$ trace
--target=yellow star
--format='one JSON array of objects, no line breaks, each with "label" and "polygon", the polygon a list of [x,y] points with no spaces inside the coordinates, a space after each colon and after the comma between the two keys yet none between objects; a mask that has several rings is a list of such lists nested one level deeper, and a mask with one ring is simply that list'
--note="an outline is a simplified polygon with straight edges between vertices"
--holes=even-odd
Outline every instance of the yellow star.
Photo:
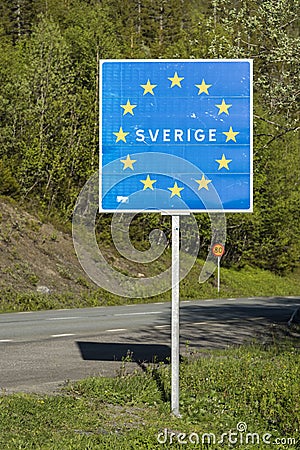
[{"label": "yellow star", "polygon": [[152,190],[154,190],[153,184],[156,183],[157,180],[151,180],[149,175],[146,176],[148,177],[144,180],[140,180],[144,185],[143,190],[146,190],[148,188]]},{"label": "yellow star", "polygon": [[219,108],[219,110],[218,115],[219,115],[224,112],[225,113],[228,115],[229,115],[228,109],[233,105],[231,104],[226,104],[225,100],[223,99],[221,104],[216,104],[215,106]]},{"label": "yellow star", "polygon": [[134,170],[133,165],[136,161],[136,160],[131,159],[129,153],[126,158],[127,159],[120,160],[124,165],[123,170],[128,169],[126,168],[131,168],[129,169]]},{"label": "yellow star", "polygon": [[121,126],[118,132],[113,132],[113,134],[117,137],[116,142],[116,143],[120,141],[121,140],[126,143],[126,136],[130,133],[128,132],[124,132],[122,128]]},{"label": "yellow star", "polygon": [[194,180],[199,184],[198,189],[198,190],[202,190],[200,189],[205,188],[206,190],[210,190],[208,188],[208,184],[213,180],[206,179],[203,173],[201,180]]},{"label": "yellow star", "polygon": [[231,126],[230,127],[230,128],[228,132],[223,132],[221,133],[226,135],[226,142],[231,141],[229,140],[234,140],[232,141],[236,142],[235,136],[240,133],[238,132],[234,132]]},{"label": "yellow star", "polygon": [[145,85],[140,85],[144,90],[143,95],[144,95],[148,93],[152,94],[153,96],[154,94],[153,89],[158,85],[153,85],[151,84],[149,78],[147,82]]},{"label": "yellow star", "polygon": [[204,80],[205,79],[203,79],[201,84],[196,84],[195,86],[199,88],[198,95],[200,95],[202,93],[207,93],[205,94],[209,95],[208,89],[213,85],[206,84]]},{"label": "yellow star", "polygon": [[179,187],[178,188],[177,182],[175,182],[173,187],[172,188],[168,188],[168,190],[170,190],[172,194],[171,193],[171,198],[176,195],[179,197],[181,197],[181,196],[180,192],[185,188]]},{"label": "yellow star", "polygon": [[223,153],[221,160],[214,160],[219,163],[218,171],[219,170],[222,168],[227,168],[225,169],[229,170],[228,164],[233,160],[229,159],[226,159],[225,155]]},{"label": "yellow star", "polygon": [[127,113],[131,113],[129,114],[134,115],[133,110],[137,105],[135,105],[131,104],[129,99],[128,99],[126,104],[124,105],[120,105],[124,110],[123,116],[124,115],[126,115]]},{"label": "yellow star", "polygon": [[182,87],[181,84],[181,80],[185,79],[183,78],[185,77],[179,77],[176,71],[173,77],[168,77],[168,79],[172,82],[171,87],[172,89],[175,86],[177,86],[181,88]]}]

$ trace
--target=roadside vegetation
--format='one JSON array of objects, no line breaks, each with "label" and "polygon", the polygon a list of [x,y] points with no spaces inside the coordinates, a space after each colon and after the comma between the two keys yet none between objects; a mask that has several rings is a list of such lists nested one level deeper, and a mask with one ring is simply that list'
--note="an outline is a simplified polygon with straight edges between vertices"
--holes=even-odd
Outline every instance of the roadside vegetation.
[{"label": "roadside vegetation", "polygon": [[[172,59],[252,58],[254,63],[254,214],[228,214],[226,252],[223,258],[223,265],[248,264],[282,274],[287,273],[297,266],[299,259],[299,108],[299,16],[299,0],[252,0],[232,2],[228,0],[128,0],[125,5],[123,0],[35,0],[2,0],[0,7],[0,195],[9,196],[34,211],[66,223],[70,222],[76,199],[82,187],[98,169],[98,134],[99,112],[98,83],[99,79],[98,64],[101,59],[159,58]],[[165,219],[159,216],[139,215],[131,233],[139,240],[153,228],[163,228]],[[205,258],[210,240],[210,225],[207,215],[201,214],[196,217],[201,230],[200,257]],[[107,218],[102,216],[99,227],[107,231]],[[9,238],[9,230],[5,230],[4,239]]]},{"label": "roadside vegetation", "polygon": [[[98,169],[99,79],[99,59],[153,58],[172,59],[252,58],[254,62],[254,153],[253,157],[254,183],[254,212],[250,214],[227,214],[227,234],[225,254],[222,258],[221,297],[299,295],[299,242],[300,238],[299,171],[298,57],[299,53],[298,0],[238,1],[138,0],[108,0],[32,1],[2,0],[0,7],[0,240],[0,312],[118,304],[141,301],[120,298],[95,288],[79,266],[70,237],[71,221],[75,203],[82,187]],[[198,275],[211,242],[211,226],[208,214],[197,214],[196,220],[200,230],[198,260],[190,275],[181,283],[181,299],[217,297],[215,277],[202,285],[198,284]],[[170,265],[170,250],[151,267],[134,265],[115,254],[111,247],[110,224],[111,216],[102,214],[97,219],[98,241],[109,263],[122,273],[132,276],[152,276]],[[166,232],[168,250],[171,244],[170,218],[156,214],[138,214],[131,223],[130,230],[133,245],[139,249],[147,248],[149,233],[156,228]],[[168,293],[145,301],[169,300]]]},{"label": "roadside vegetation", "polygon": [[[154,364],[132,373],[127,372],[125,359],[115,378],[90,378],[74,383],[67,384],[60,394],[46,396],[25,394],[6,395],[3,391],[0,400],[0,445],[2,450],[29,449],[57,450],[120,449],[215,448],[220,449],[228,446],[243,449],[268,449],[278,439],[276,448],[300,449],[300,405],[299,401],[300,381],[300,356],[299,339],[291,338],[278,341],[274,336],[272,342],[256,344],[223,350],[204,350],[184,358],[180,368],[180,406],[181,418],[175,418],[170,413],[170,366],[166,364]],[[208,437],[204,433],[215,435],[216,443],[208,445]],[[247,433],[255,434],[246,442]],[[229,431],[233,433],[230,446]],[[224,444],[219,443],[223,433]],[[197,438],[201,444],[196,446]],[[180,440],[188,442],[183,444]]]},{"label": "roadside vegetation", "polygon": [[[247,267],[240,269],[230,269],[221,267],[221,281],[219,295],[217,289],[216,271],[210,279],[201,285],[198,280],[203,261],[197,260],[191,271],[180,285],[180,296],[181,300],[242,297],[273,297],[296,296],[300,291],[300,282],[299,271],[284,277],[275,274],[269,271]],[[46,310],[54,309],[120,305],[124,304],[154,302],[171,300],[171,291],[149,298],[133,298],[119,297],[99,288],[87,289],[81,293],[67,292],[59,294],[45,293],[38,293],[34,291],[22,293],[11,288],[0,290],[0,312],[12,312]],[[147,276],[152,275],[149,271]]]}]

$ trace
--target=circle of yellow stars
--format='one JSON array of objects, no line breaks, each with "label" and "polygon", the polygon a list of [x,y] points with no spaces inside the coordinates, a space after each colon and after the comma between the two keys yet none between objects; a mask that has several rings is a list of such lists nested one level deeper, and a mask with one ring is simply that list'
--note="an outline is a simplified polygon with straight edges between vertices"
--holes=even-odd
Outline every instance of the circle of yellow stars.
[{"label": "circle of yellow stars", "polygon": [[[143,96],[148,94],[153,96],[156,95],[154,91],[158,84],[152,84],[149,78],[146,83],[139,86],[143,89]],[[194,85],[198,90],[198,95],[204,94],[209,96],[209,90],[213,85],[206,83],[204,77],[200,83]],[[181,84],[184,79],[184,77],[178,75],[177,70],[173,76],[168,77],[171,83],[169,88],[182,88]],[[123,109],[123,117],[127,114],[134,116],[134,110],[138,105],[131,103],[129,98],[126,103],[119,106]],[[222,99],[221,103],[215,105],[218,109],[218,115],[224,114],[229,115],[229,110],[232,106],[232,104],[226,103],[225,99]],[[128,154],[125,159],[121,159],[120,161],[123,165],[123,170],[129,169],[134,171],[134,164],[138,161],[130,158],[132,157]],[[143,185],[143,190],[148,190],[146,189],[154,190],[154,184],[158,181],[151,178],[149,173],[145,179],[140,181]],[[221,159],[214,160],[218,163],[218,170],[224,169],[229,170],[229,165],[232,161],[231,159],[227,159],[223,152]],[[222,132],[226,137],[226,143],[230,141],[236,142],[236,136],[241,133],[233,130],[232,126],[230,126],[229,130]],[[121,125],[118,132],[112,132],[116,137],[116,143],[121,141],[127,144],[126,137],[130,132],[125,132]],[[203,174],[201,180],[194,180],[198,185],[198,190],[204,189],[208,191],[209,189],[208,185],[212,182]],[[179,186],[175,181],[173,187],[169,187],[168,189],[171,193],[171,198],[176,196],[181,198],[181,191],[185,189]]]}]

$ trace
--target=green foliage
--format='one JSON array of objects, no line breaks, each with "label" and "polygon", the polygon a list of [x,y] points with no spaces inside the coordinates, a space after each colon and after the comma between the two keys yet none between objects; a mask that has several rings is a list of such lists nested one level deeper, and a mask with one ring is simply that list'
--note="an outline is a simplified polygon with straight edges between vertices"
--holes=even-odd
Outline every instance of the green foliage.
[{"label": "green foliage", "polygon": [[14,177],[10,168],[6,166],[2,160],[0,160],[0,195],[3,195],[13,197],[17,197],[19,192],[19,186],[17,181],[15,177]]},{"label": "green foliage", "polygon": [[191,364],[187,364],[182,370],[183,374],[182,384],[185,394],[181,400],[190,419],[194,423],[205,420],[209,421],[218,419],[220,428],[224,423],[225,416],[228,424],[228,419],[231,415],[232,426],[237,417],[248,417],[246,421],[248,426],[255,423],[255,419],[249,419],[259,416],[269,424],[271,430],[281,431],[285,435],[292,434],[299,426],[300,415],[299,405],[289,400],[297,397],[297,385],[292,381],[299,377],[299,368],[295,362],[296,357],[294,349],[281,354],[275,346],[265,350],[255,347],[246,349],[230,350],[223,356],[198,359]]},{"label": "green foliage", "polygon": [[99,402],[123,405],[127,404],[128,405],[155,405],[161,402],[161,394],[155,382],[151,376],[146,376],[142,373],[138,372],[134,372],[130,374],[124,373],[124,368],[121,368],[121,375],[114,378],[107,379],[101,378],[90,378],[81,381],[70,387],[68,391],[73,394],[79,395],[88,398],[91,396],[95,396]]},{"label": "green foliage", "polygon": [[[237,1],[221,0],[205,1],[167,0],[103,0],[79,1],[39,0],[32,2],[25,0],[2,0],[0,7],[0,120],[0,193],[39,204],[45,214],[57,215],[69,221],[79,190],[98,166],[98,64],[101,58],[254,58],[254,213],[250,215],[229,215],[227,248],[224,260],[225,264],[254,264],[281,273],[293,270],[297,263],[297,247],[299,240],[299,109],[299,65],[298,0]],[[140,248],[145,248],[145,240],[154,225],[168,230],[162,219],[141,216],[133,223],[132,233]],[[205,214],[197,218],[201,231],[200,254],[203,258],[210,242],[210,226]],[[100,218],[101,235],[108,234],[106,218]]]},{"label": "green foliage", "polygon": [[[102,289],[93,290],[83,278],[79,277],[74,281],[77,285],[89,288],[85,293],[76,295],[72,293],[57,294],[53,293],[42,294],[35,291],[27,292],[17,292],[13,289],[0,289],[0,312],[34,311],[67,308],[73,308],[122,305],[130,303],[139,303],[165,301],[170,301],[170,291],[147,299],[141,298],[128,299],[114,295]],[[225,298],[257,296],[261,297],[297,295],[300,289],[300,278],[297,272],[290,276],[282,277],[268,271],[245,266],[241,269],[229,269],[222,267],[221,274],[220,296]],[[198,261],[187,276],[180,284],[180,299],[185,300],[189,299],[193,300],[213,298],[218,297],[216,278],[216,273],[204,285],[198,282],[202,264]],[[16,264],[5,269],[17,275],[21,273],[23,278],[33,286],[37,284],[38,278],[26,264]],[[69,271],[58,265],[57,269],[61,276],[69,280],[71,276]],[[10,232],[1,232],[0,241],[10,244]],[[165,270],[168,265],[163,262],[155,264],[155,270]],[[146,276],[154,275],[146,272]]]}]

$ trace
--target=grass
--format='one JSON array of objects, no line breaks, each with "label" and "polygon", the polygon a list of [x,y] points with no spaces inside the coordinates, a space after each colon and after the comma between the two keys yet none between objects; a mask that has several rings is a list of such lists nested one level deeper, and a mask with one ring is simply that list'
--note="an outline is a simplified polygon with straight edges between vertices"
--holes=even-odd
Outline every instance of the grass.
[{"label": "grass", "polygon": [[[139,303],[163,301],[170,301],[170,291],[157,296],[148,298],[133,298],[119,297],[99,288],[87,290],[84,294],[76,295],[67,292],[63,294],[42,294],[35,291],[29,292],[18,292],[12,289],[1,289],[0,294],[0,312],[29,311],[53,309],[119,305],[131,303]],[[250,267],[245,267],[239,270],[232,268],[221,268],[221,288],[218,296],[228,298],[232,297],[273,296],[294,296],[300,294],[300,277],[298,272],[282,277],[268,271]],[[217,298],[216,273],[207,281],[201,285],[198,281],[203,262],[198,259],[190,272],[180,285],[180,293],[181,299],[198,299]],[[161,270],[161,261],[154,267],[154,271]],[[143,269],[146,276],[150,276],[154,273]],[[82,284],[80,279],[77,279],[78,284]]]},{"label": "grass", "polygon": [[[67,386],[61,395],[45,396],[19,394],[9,395],[3,394],[0,398],[0,449],[32,449],[55,450],[108,449],[125,450],[130,449],[205,448],[222,449],[224,444],[217,444],[223,433],[236,432],[238,422],[246,424],[248,433],[257,433],[261,444],[245,444],[246,432],[238,432],[238,443],[230,445],[228,434],[224,438],[225,448],[262,449],[274,446],[262,443],[262,437],[269,432],[269,441],[293,439],[288,445],[276,445],[276,448],[300,449],[300,409],[300,352],[299,343],[290,341],[281,343],[275,342],[266,346],[253,345],[223,350],[212,350],[194,354],[182,361],[180,369],[180,401],[181,419],[170,415],[170,365],[151,365],[144,372],[126,373],[126,361],[122,366],[116,378],[89,378]],[[213,433],[216,437],[216,444],[208,445],[204,433]],[[198,436],[200,445],[194,445]],[[186,444],[178,443],[181,438]],[[200,444],[203,438],[207,444]],[[178,435],[185,432],[185,437]],[[230,435],[233,440],[237,435]]]}]

